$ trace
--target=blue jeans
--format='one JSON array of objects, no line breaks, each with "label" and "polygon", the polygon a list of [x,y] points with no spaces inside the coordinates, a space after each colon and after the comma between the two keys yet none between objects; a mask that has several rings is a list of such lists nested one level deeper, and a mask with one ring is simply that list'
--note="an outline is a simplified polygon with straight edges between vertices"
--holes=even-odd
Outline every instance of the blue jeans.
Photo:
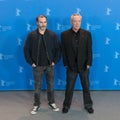
[{"label": "blue jeans", "polygon": [[53,85],[54,77],[54,67],[52,66],[39,66],[34,68],[33,69],[34,81],[34,85],[35,89],[34,92],[34,106],[40,106],[40,97],[41,87],[42,77],[43,73],[45,73],[47,86],[47,96],[49,103],[49,104],[54,103],[54,83]]},{"label": "blue jeans", "polygon": [[65,99],[63,103],[63,107],[65,107],[70,108],[72,100],[75,83],[78,75],[78,73],[81,81],[81,83],[83,90],[83,95],[84,107],[87,108],[92,107],[92,103],[93,105],[91,98],[89,88],[89,77],[88,79],[89,73],[89,69],[85,70],[81,70],[79,73],[71,70],[72,69],[67,68],[67,72],[66,70],[67,73],[66,84]]}]

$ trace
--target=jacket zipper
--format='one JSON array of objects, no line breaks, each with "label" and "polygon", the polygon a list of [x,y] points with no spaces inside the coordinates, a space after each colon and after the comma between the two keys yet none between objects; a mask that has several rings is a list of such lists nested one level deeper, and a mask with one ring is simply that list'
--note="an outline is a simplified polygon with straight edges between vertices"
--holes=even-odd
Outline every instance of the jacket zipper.
[{"label": "jacket zipper", "polygon": [[38,67],[39,57],[39,52],[40,46],[39,48],[40,44],[40,35],[38,41],[39,39],[38,43],[38,47],[37,56],[37,65]]},{"label": "jacket zipper", "polygon": [[48,61],[51,66],[51,61],[48,54],[47,46],[43,35],[43,41],[45,48],[46,53],[48,60]]}]

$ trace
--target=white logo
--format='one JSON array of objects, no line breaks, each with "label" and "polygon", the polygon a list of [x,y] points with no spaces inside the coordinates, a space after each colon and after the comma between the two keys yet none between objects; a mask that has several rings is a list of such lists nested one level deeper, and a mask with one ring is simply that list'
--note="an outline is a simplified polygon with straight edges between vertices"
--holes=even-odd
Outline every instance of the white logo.
[{"label": "white logo", "polygon": [[33,84],[33,80],[30,79],[29,81],[29,85],[32,85]]},{"label": "white logo", "polygon": [[95,80],[97,81],[91,81],[91,84],[92,86],[100,84],[99,83],[99,81]]},{"label": "white logo", "polygon": [[61,24],[58,23],[57,26],[56,30],[61,30]]},{"label": "white logo", "polygon": [[80,8],[77,8],[77,12],[75,13],[80,14],[81,10]]},{"label": "white logo", "polygon": [[65,81],[64,81],[60,79],[58,79],[57,85],[58,85],[62,86],[60,85],[64,86],[66,84]]},{"label": "white logo", "polygon": [[22,39],[20,38],[18,38],[18,45],[21,46]]},{"label": "white logo", "polygon": [[0,31],[4,31],[2,32],[10,30],[13,28],[10,26],[6,26],[8,25],[4,26],[0,25]]},{"label": "white logo", "polygon": [[31,25],[29,24],[27,24],[27,31],[30,31],[31,27]]},{"label": "white logo", "polygon": [[116,29],[114,30],[120,30],[120,23],[116,23]]},{"label": "white logo", "polygon": [[2,84],[0,86],[3,86],[4,88],[5,84],[5,81],[3,80],[2,79],[0,83]]},{"label": "white logo", "polygon": [[105,65],[104,70],[104,72],[108,72],[109,70],[109,66]]},{"label": "white logo", "polygon": [[116,51],[115,54],[114,58],[117,59],[119,58],[120,53]]},{"label": "white logo", "polygon": [[120,81],[118,79],[114,79],[114,85],[116,86],[120,86]]},{"label": "white logo", "polygon": [[105,44],[108,45],[110,44],[110,38],[106,37]]},{"label": "white logo", "polygon": [[69,25],[63,25],[59,23],[57,23],[56,30],[65,30],[69,28]]},{"label": "white logo", "polygon": [[27,31],[30,31],[35,29],[36,27],[37,26],[33,26],[29,24],[27,24]]},{"label": "white logo", "polygon": [[30,79],[29,80],[29,84],[31,87],[34,83],[34,80]]},{"label": "white logo", "polygon": [[93,58],[100,58],[100,54],[98,53],[94,53],[93,56]]},{"label": "white logo", "polygon": [[16,16],[20,16],[21,10],[17,8],[16,9]]},{"label": "white logo", "polygon": [[7,82],[4,80],[0,80],[0,86],[4,86],[2,87],[6,86],[10,86],[15,84],[14,83],[13,81]]},{"label": "white logo", "polygon": [[3,54],[0,53],[0,60],[3,60]]},{"label": "white logo", "polygon": [[22,73],[23,71],[23,67],[21,66],[19,66],[19,73]]},{"label": "white logo", "polygon": [[101,28],[101,25],[91,25],[90,23],[86,23],[86,29],[88,30],[92,29],[90,30],[96,30]]},{"label": "white logo", "polygon": [[89,30],[90,30],[90,28],[91,24],[87,23],[86,24],[86,29]]},{"label": "white logo", "polygon": [[106,13],[106,15],[110,16],[108,15],[110,15],[112,10],[109,8],[107,8]]},{"label": "white logo", "polygon": [[50,16],[51,9],[47,8],[46,11],[46,16]]},{"label": "white logo", "polygon": [[0,60],[6,60],[11,59],[15,56],[11,55],[7,54],[9,55],[7,55],[0,53]]}]

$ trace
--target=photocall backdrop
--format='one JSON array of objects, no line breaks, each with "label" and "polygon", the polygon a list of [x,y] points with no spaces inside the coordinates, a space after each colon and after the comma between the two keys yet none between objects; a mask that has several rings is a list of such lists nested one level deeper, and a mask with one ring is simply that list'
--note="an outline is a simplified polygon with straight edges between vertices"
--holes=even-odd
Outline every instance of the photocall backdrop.
[{"label": "photocall backdrop", "polygon": [[[0,0],[0,90],[33,90],[34,86],[34,81],[31,66],[27,64],[24,58],[23,51],[23,47],[28,33],[36,29],[36,22],[35,20],[37,15],[43,14],[47,16],[48,20],[48,29],[52,30],[56,33],[58,37],[60,43],[60,36],[61,32],[67,29],[71,28],[70,21],[70,17],[72,13],[77,13],[83,16],[81,28],[85,29],[91,32],[92,36],[93,46],[93,63],[90,69],[90,90],[120,90],[120,15],[118,14],[120,9],[119,4],[120,6],[120,0]],[[55,79],[54,81],[56,90],[64,90],[66,85],[66,80],[65,82],[66,74],[66,70],[63,65],[62,58],[59,63],[55,67]],[[75,88],[77,90],[82,90],[81,85],[78,77]],[[42,89],[46,89],[46,84],[45,77],[43,77]]]}]

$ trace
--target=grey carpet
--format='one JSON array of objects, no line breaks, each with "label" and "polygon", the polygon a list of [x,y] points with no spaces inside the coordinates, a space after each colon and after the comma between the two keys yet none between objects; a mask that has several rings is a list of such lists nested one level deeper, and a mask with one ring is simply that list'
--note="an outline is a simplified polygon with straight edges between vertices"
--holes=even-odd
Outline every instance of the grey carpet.
[{"label": "grey carpet", "polygon": [[[72,103],[70,111],[66,114],[62,114],[61,110],[58,112],[54,112],[51,110],[49,108],[47,102],[48,104],[47,98],[46,91],[42,91],[41,96],[41,108],[37,115],[31,115],[30,112],[33,102],[33,91],[0,91],[0,120],[120,120],[120,92],[118,91],[91,91],[91,95],[93,99],[94,105],[94,110],[95,110],[94,114],[88,114],[84,109],[82,97],[82,91],[75,91],[74,94]],[[62,105],[64,97],[64,91],[55,91],[56,104],[62,109]]]}]

